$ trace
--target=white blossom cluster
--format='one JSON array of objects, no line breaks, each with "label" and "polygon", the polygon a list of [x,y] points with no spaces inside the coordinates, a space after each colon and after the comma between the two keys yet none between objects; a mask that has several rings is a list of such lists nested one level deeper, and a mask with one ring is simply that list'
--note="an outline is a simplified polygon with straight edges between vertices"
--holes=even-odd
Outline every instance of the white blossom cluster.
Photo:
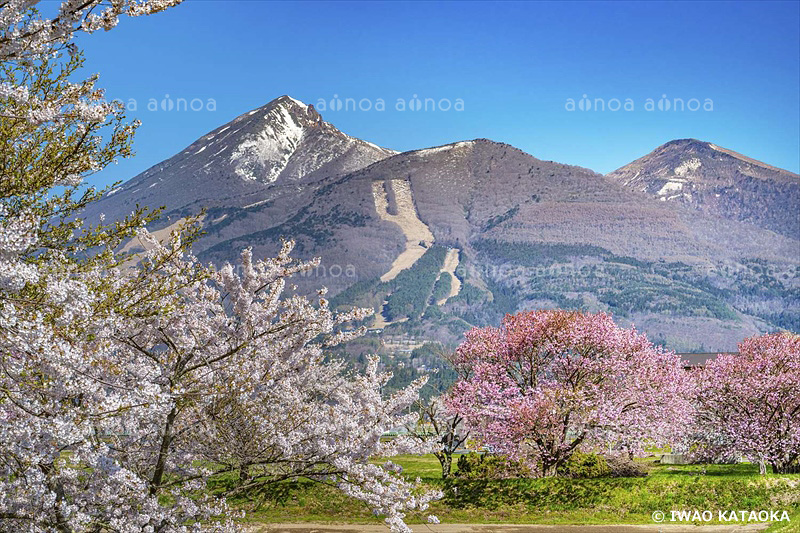
[{"label": "white blossom cluster", "polygon": [[[3,114],[9,118],[21,118],[33,125],[39,125],[53,123],[53,127],[64,123],[77,121],[98,124],[103,123],[108,117],[120,115],[122,111],[121,106],[104,101],[102,91],[91,91],[94,79],[83,83],[70,83],[57,95],[48,95],[48,99],[43,99],[31,94],[27,86],[8,83],[0,83],[0,99],[5,99],[9,102]],[[18,114],[10,115],[14,110],[18,110]]]},{"label": "white blossom cluster", "polygon": [[[421,449],[412,441],[380,442],[382,432],[411,422],[406,409],[417,399],[421,381],[385,400],[379,392],[390,376],[379,372],[377,359],[371,359],[365,374],[345,374],[342,361],[324,362],[323,346],[349,337],[333,333],[341,324],[366,316],[364,309],[334,317],[323,299],[317,304],[298,296],[283,297],[288,277],[315,265],[292,261],[288,242],[276,259],[254,261],[249,250],[242,252],[241,268],[225,267],[197,277],[201,267],[193,257],[182,254],[178,237],[165,247],[143,230],[140,236],[148,244],[141,268],[72,273],[56,258],[40,269],[38,281],[48,283],[40,308],[61,310],[49,317],[16,301],[12,287],[4,287],[0,321],[0,458],[0,524],[23,531],[89,531],[100,526],[119,532],[200,530],[200,522],[221,531],[235,530],[234,515],[222,498],[212,498],[203,488],[210,475],[248,467],[255,473],[251,484],[303,476],[331,483],[381,513],[393,531],[410,531],[402,520],[407,510],[424,510],[437,494],[405,481],[394,465],[370,465],[370,458]],[[6,242],[35,244],[21,234],[25,226],[5,224]],[[115,310],[97,314],[100,286],[114,296]],[[5,253],[4,260],[15,268],[13,254]]]},{"label": "white blossom cluster", "polygon": [[18,59],[51,52],[54,46],[68,42],[76,32],[82,31],[90,33],[101,29],[108,30],[116,26],[120,15],[139,16],[152,14],[178,4],[182,0],[114,0],[107,2],[100,0],[64,0],[53,18],[45,18],[31,13],[31,9],[40,4],[41,0],[3,0],[0,4],[0,58],[9,59]]},{"label": "white blossom cluster", "polygon": [[[64,0],[53,18],[44,18],[35,9],[42,0],[0,0],[0,61],[11,62],[26,62],[52,57],[63,47],[72,52],[75,48],[71,41],[76,32],[91,32],[101,29],[108,30],[115,27],[121,15],[140,16],[152,14],[178,4],[183,0],[114,0],[108,3],[101,0]],[[34,124],[63,121],[67,117],[93,123],[101,123],[109,116],[121,113],[119,106],[102,101],[102,92],[98,91],[86,98],[85,84],[71,84],[57,95],[51,95],[43,100],[31,94],[24,82],[14,83],[3,80],[0,84],[0,99],[11,101],[25,110],[23,114],[14,118],[22,118]]]},{"label": "white blossom cluster", "polygon": [[37,282],[37,272],[35,268],[18,260],[19,255],[35,244],[37,240],[35,230],[37,229],[36,220],[29,212],[10,216],[7,206],[0,204],[0,290],[19,290],[27,283]]},{"label": "white blossom cluster", "polygon": [[[321,292],[317,301],[286,293],[290,276],[316,266],[290,259],[292,244],[287,242],[275,259],[254,260],[249,250],[243,251],[239,267],[206,268],[187,252],[178,232],[164,245],[143,229],[138,236],[145,245],[136,268],[115,259],[111,244],[95,258],[97,241],[74,241],[81,227],[69,221],[52,234],[37,216],[47,211],[48,189],[55,185],[77,186],[84,175],[109,163],[111,156],[127,153],[123,139],[137,125],[119,126],[122,110],[105,102],[93,78],[76,84],[63,77],[49,84],[48,60],[67,47],[75,32],[112,28],[120,15],[143,16],[177,4],[180,0],[64,0],[53,18],[44,18],[34,9],[40,0],[0,0],[0,63],[14,74],[0,81],[1,119],[9,124],[7,157],[24,170],[0,178],[0,481],[0,530],[21,532],[135,532],[234,531],[239,513],[228,507],[225,497],[300,476],[335,485],[371,506],[394,531],[406,531],[404,513],[424,510],[438,494],[404,479],[395,464],[372,465],[370,458],[423,449],[423,443],[400,440],[381,443],[382,432],[411,422],[406,410],[417,398],[422,380],[385,400],[380,393],[390,376],[380,372],[376,358],[362,374],[346,370],[344,362],[326,359],[324,349],[357,336],[364,330],[342,333],[345,324],[365,318],[365,309],[334,316]],[[104,150],[99,129],[104,124],[116,124],[117,147]],[[208,480],[238,474],[239,483],[221,492],[208,490]],[[75,161],[65,164],[63,156],[79,144],[83,147]],[[97,228],[95,234],[109,238],[110,226]]]}]

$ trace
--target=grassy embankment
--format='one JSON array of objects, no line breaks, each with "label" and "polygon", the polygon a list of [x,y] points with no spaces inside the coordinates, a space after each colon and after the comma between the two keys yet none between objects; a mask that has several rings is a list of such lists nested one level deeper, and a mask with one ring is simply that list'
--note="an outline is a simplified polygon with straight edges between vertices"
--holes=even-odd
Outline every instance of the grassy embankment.
[{"label": "grassy embankment", "polygon": [[[769,532],[787,533],[800,530],[800,475],[773,475],[759,476],[757,467],[749,464],[729,465],[661,465],[648,461],[649,474],[646,478],[549,479],[515,479],[484,481],[453,480],[442,482],[438,461],[432,456],[401,456],[392,460],[404,467],[404,473],[411,479],[419,477],[428,485],[442,489],[446,495],[425,512],[437,515],[443,522],[459,523],[604,524],[622,523],[635,524],[653,524],[653,512],[666,512],[668,521],[671,510],[712,510],[715,518],[707,524],[721,524],[717,520],[717,510],[788,510],[793,522],[772,525]],[[299,522],[380,523],[382,519],[373,515],[363,504],[341,494],[337,489],[309,481],[279,483],[267,492],[231,502],[248,510],[249,521],[266,523]],[[410,522],[419,521],[423,516],[409,517]]]}]

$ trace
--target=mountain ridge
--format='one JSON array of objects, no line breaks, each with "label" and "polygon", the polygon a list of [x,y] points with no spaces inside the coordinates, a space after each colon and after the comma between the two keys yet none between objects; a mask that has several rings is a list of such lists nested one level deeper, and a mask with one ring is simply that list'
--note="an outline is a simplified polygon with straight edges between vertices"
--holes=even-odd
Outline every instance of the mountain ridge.
[{"label": "mountain ridge", "polygon": [[[744,336],[781,327],[800,329],[800,234],[787,220],[792,199],[779,198],[785,183],[770,174],[782,171],[748,162],[749,158],[698,140],[675,140],[607,175],[577,166],[542,160],[506,143],[476,139],[398,153],[343,134],[309,106],[284,96],[209,132],[174,157],[140,175],[94,207],[96,214],[108,208],[116,217],[135,202],[155,206],[168,199],[162,194],[141,195],[158,179],[157,190],[166,182],[184,196],[166,207],[169,219],[195,214],[205,206],[204,236],[195,246],[200,259],[220,263],[234,260],[242,247],[251,246],[257,256],[274,254],[281,237],[296,239],[299,257],[323,257],[320,269],[297,281],[303,292],[327,285],[336,305],[368,305],[385,314],[377,321],[388,333],[409,332],[443,342],[455,342],[466,327],[494,323],[505,313],[533,307],[560,307],[612,312],[624,323],[638,323],[652,337],[677,349],[732,348]],[[713,202],[693,203],[659,193],[666,183],[679,179],[686,183],[745,181],[747,194],[731,195],[739,204],[734,210],[715,210]],[[447,292],[446,276],[457,281],[458,293],[442,298]],[[727,173],[718,177],[694,174],[714,166]],[[771,210],[785,214],[770,218],[743,215]],[[694,187],[693,199],[717,194]],[[214,145],[228,139],[230,146]]]}]

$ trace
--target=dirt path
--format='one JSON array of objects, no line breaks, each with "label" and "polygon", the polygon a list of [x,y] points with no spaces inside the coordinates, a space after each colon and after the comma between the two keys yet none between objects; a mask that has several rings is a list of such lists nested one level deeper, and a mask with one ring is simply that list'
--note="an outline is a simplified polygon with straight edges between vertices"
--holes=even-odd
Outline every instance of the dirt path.
[{"label": "dirt path", "polygon": [[440,272],[448,272],[451,276],[451,282],[450,291],[448,295],[437,302],[439,306],[443,305],[451,298],[459,294],[461,287],[461,281],[456,277],[455,272],[459,264],[459,249],[455,248],[449,248],[442,268]]},{"label": "dirt path", "polygon": [[388,198],[382,181],[376,181],[372,183],[372,189],[376,210],[381,219],[396,223],[402,230],[406,238],[406,248],[394,261],[389,271],[379,278],[384,282],[394,279],[401,271],[410,267],[417,261],[434,242],[434,238],[428,227],[419,219],[413,200],[409,181],[400,179],[394,179],[388,181],[396,200],[397,208],[397,214],[393,215],[388,212]]},{"label": "dirt path", "polygon": [[[456,524],[422,525],[416,524],[411,526],[415,533],[747,533],[763,531],[769,524],[696,526],[690,525],[593,525],[589,526],[571,525],[517,525],[495,524]],[[382,525],[329,525],[308,523],[299,524],[249,525],[248,533],[388,533],[388,528]]]}]

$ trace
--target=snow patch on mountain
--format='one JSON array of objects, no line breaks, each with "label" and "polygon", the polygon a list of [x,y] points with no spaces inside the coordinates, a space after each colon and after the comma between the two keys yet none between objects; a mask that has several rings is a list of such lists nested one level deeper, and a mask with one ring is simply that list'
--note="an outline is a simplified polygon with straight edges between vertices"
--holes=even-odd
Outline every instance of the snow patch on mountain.
[{"label": "snow patch on mountain", "polygon": [[687,175],[691,172],[696,170],[701,167],[702,163],[698,158],[692,158],[682,163],[677,167],[674,170],[675,175],[683,177]]},{"label": "snow patch on mountain", "polygon": [[265,199],[267,200],[262,200],[242,206],[242,209],[247,209],[259,206],[264,204],[270,201],[269,199]]},{"label": "snow patch on mountain", "polygon": [[269,183],[274,182],[285,168],[290,158],[299,145],[303,138],[305,131],[302,125],[298,124],[290,110],[285,105],[279,105],[267,112],[264,117],[264,127],[257,134],[246,139],[233,151],[230,160],[236,174],[243,179],[253,181],[257,180]]},{"label": "snow patch on mountain", "polygon": [[679,191],[683,189],[684,183],[681,181],[675,180],[671,180],[664,184],[658,192],[657,194],[661,196],[671,193],[669,192]]},{"label": "snow patch on mountain", "polygon": [[287,96],[286,98],[297,105],[305,109],[308,107],[306,104],[298,100],[291,97],[292,96]]},{"label": "snow patch on mountain", "polygon": [[437,153],[444,152],[456,149],[463,148],[473,145],[475,141],[462,141],[441,146],[425,149],[415,151],[414,154],[419,155],[428,155]]},{"label": "snow patch on mountain", "polygon": [[363,143],[373,148],[383,152],[389,155],[395,155],[400,153],[400,152],[382,147],[368,141],[357,139],[358,140]]}]

